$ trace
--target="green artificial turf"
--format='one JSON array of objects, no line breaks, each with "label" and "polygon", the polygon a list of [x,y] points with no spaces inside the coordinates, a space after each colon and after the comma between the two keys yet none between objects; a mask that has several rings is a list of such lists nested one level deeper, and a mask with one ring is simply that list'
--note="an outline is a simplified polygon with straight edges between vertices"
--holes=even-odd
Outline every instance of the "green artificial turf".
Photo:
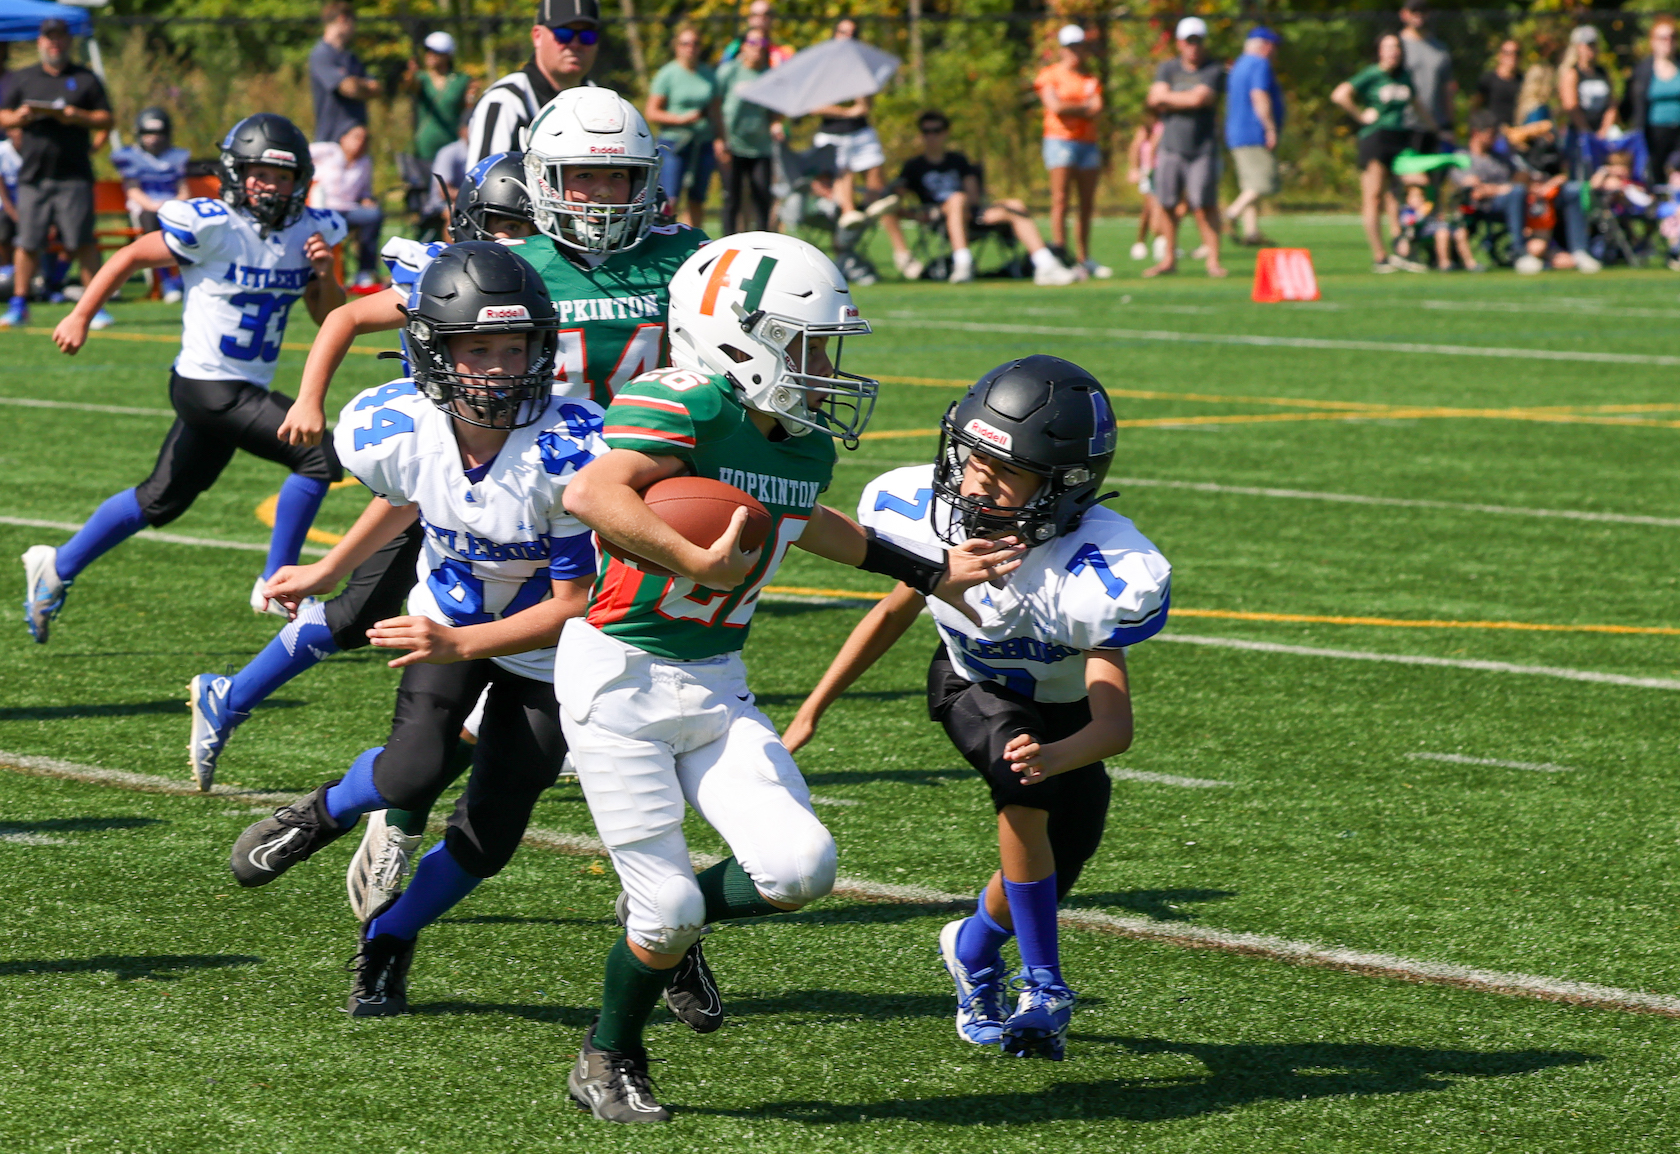
[{"label": "green artificial turf", "polygon": [[[1174,563],[1174,618],[1163,637],[1131,651],[1139,737],[1114,768],[1231,784],[1202,788],[1118,779],[1105,839],[1070,907],[1658,993],[1680,989],[1675,690],[1458,668],[1358,661],[1172,642],[1175,635],[1680,680],[1675,635],[1240,619],[1227,614],[1658,628],[1673,626],[1680,525],[1524,515],[1486,507],[1680,519],[1671,337],[1680,306],[1666,273],[1373,277],[1352,218],[1278,218],[1267,231],[1313,250],[1325,299],[1309,306],[1250,303],[1251,253],[1228,254],[1232,278],[1141,282],[1124,254],[1131,224],[1100,222],[1098,250],[1118,276],[1058,291],[987,280],[968,287],[884,283],[857,294],[877,334],[848,348],[848,367],[888,377],[872,434],[838,469],[831,502],[845,510],[878,472],[930,458],[938,416],[967,381],[1010,356],[1049,351],[1082,363],[1114,390],[1122,427],[1112,477],[1216,489],[1117,483],[1116,502]],[[592,1011],[617,885],[603,859],[531,849],[421,939],[407,1019],[352,1022],[341,1013],[355,931],[343,899],[344,843],[260,892],[232,885],[226,852],[257,806],[7,773],[0,809],[0,897],[10,940],[0,950],[0,1151],[674,1150],[1668,1151],[1680,1140],[1674,1020],[1312,968],[1067,929],[1065,969],[1082,996],[1066,1063],[1009,1062],[959,1043],[933,941],[951,906],[837,898],[708,939],[732,1018],[718,1035],[698,1039],[660,1012],[648,1038],[674,1126],[624,1133],[592,1122],[565,1101],[564,1075]],[[187,678],[243,664],[275,631],[245,605],[262,553],[135,539],[87,570],[44,648],[16,621],[0,632],[0,750],[185,780]],[[851,879],[969,894],[996,860],[984,789],[926,717],[921,685],[934,634],[924,621],[832,713],[800,760]],[[175,322],[165,306],[131,304],[72,361],[40,334],[0,333],[0,516],[70,524],[148,473],[168,417],[5,405],[12,398],[165,410],[169,343]],[[336,657],[282,689],[230,743],[220,778],[256,790],[303,792],[385,737],[397,674],[369,651]],[[785,724],[859,614],[856,605],[767,601],[746,654],[762,705]],[[277,467],[243,456],[168,534],[263,545],[255,508],[280,485]],[[880,591],[884,582],[795,552],[776,581],[785,588]],[[576,784],[563,782],[540,801],[532,825],[582,836],[593,831]],[[66,539],[66,531],[0,522],[0,554]],[[371,356],[349,358],[332,405],[389,375]],[[362,502],[354,487],[330,494],[317,526],[342,531]],[[1259,488],[1445,504],[1397,506],[1231,491]],[[1567,767],[1557,772],[1414,758],[1418,752]],[[284,353],[276,387],[294,388],[302,353]],[[691,820],[692,848],[717,853],[716,835]],[[1536,359],[1534,350],[1630,360]]]}]

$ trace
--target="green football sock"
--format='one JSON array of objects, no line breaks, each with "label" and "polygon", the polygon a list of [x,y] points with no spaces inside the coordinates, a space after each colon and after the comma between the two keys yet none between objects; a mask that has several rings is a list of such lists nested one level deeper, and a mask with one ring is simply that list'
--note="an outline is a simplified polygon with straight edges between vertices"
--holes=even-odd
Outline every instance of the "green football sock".
[{"label": "green football sock", "polygon": [[732,855],[697,875],[697,881],[705,900],[707,923],[758,917],[784,912],[764,899],[753,881]]},{"label": "green football sock", "polygon": [[[431,810],[429,805],[422,809],[406,810],[391,808],[386,809],[386,823],[401,829],[405,835],[415,836],[425,833]],[[451,784],[470,768],[477,745],[460,740],[450,759],[445,787]]]},{"label": "green football sock", "polygon": [[607,957],[601,1014],[593,1030],[592,1040],[596,1047],[619,1053],[640,1054],[644,1052],[642,1033],[644,1025],[674,974],[674,969],[654,970],[636,957],[624,936],[612,946]]}]

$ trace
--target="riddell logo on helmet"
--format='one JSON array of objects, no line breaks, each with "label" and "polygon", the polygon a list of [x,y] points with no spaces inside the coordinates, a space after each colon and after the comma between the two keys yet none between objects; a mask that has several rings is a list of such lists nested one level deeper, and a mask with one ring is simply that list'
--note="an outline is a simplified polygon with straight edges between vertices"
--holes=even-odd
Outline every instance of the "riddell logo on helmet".
[{"label": "riddell logo on helmet", "polygon": [[294,153],[285,150],[269,148],[264,150],[261,155],[261,160],[291,165],[296,164],[296,157]]},{"label": "riddell logo on helmet", "polygon": [[965,427],[966,432],[989,444],[1005,450],[1012,450],[1012,434],[998,429],[975,417]]},{"label": "riddell logo on helmet", "polygon": [[477,318],[478,322],[518,320],[530,320],[530,314],[528,308],[523,305],[511,305],[507,306],[486,306],[480,309]]},{"label": "riddell logo on helmet", "polygon": [[626,151],[625,147],[621,145],[591,145],[588,151],[592,154],[624,154]]}]

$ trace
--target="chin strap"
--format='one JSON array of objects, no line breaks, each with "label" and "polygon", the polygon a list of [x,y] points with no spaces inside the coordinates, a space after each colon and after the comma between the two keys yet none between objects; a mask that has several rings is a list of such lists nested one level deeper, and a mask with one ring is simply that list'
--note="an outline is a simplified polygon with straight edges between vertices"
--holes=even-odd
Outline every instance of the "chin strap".
[{"label": "chin strap", "polygon": [[858,566],[861,570],[891,577],[925,595],[931,595],[948,574],[948,550],[938,550],[936,558],[919,551],[917,546],[881,535],[874,528],[866,528],[866,550],[863,562]]}]

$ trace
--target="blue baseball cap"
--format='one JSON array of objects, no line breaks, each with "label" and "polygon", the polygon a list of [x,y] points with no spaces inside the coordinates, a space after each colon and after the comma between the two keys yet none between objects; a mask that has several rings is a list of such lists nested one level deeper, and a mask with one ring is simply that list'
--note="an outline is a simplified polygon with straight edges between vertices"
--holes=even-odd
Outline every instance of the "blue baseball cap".
[{"label": "blue baseball cap", "polygon": [[1275,44],[1281,42],[1281,38],[1276,32],[1265,26],[1257,26],[1249,31],[1247,38],[1263,40]]}]

